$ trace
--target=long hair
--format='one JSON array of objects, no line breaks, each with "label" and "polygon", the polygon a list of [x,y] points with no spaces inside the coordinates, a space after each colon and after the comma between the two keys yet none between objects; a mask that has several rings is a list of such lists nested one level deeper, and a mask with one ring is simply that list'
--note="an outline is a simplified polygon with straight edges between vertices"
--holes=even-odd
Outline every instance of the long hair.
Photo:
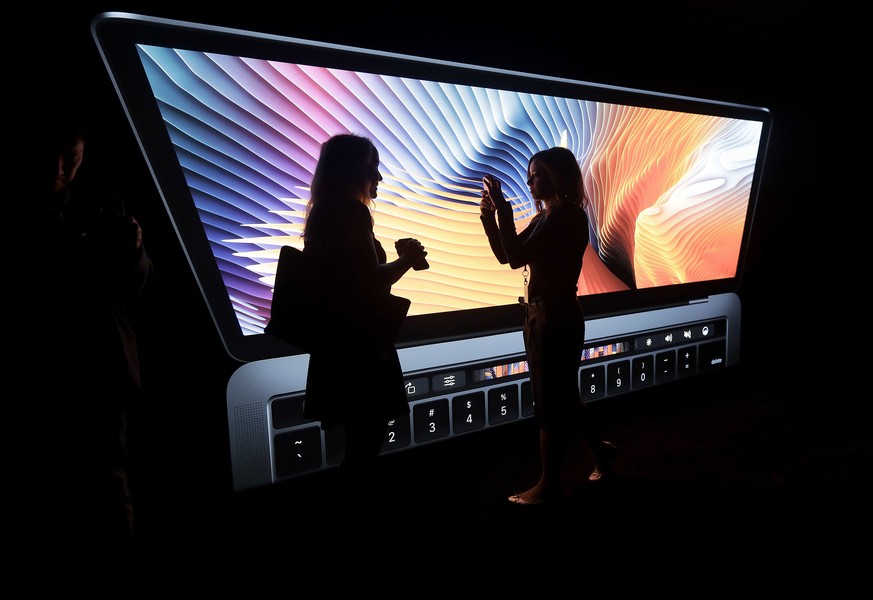
[{"label": "long hair", "polygon": [[322,144],[319,157],[311,183],[310,196],[306,210],[306,221],[303,234],[305,238],[310,222],[310,217],[315,216],[316,221],[320,220],[320,215],[332,204],[340,201],[357,200],[369,207],[373,203],[368,193],[374,175],[372,165],[377,155],[377,149],[369,138],[355,134],[339,134],[333,136]]},{"label": "long hair", "polygon": [[528,165],[528,171],[535,160],[539,162],[552,182],[556,191],[556,197],[553,204],[562,205],[585,206],[586,200],[584,195],[582,171],[574,154],[569,149],[562,147],[554,147],[535,153],[531,158]]}]

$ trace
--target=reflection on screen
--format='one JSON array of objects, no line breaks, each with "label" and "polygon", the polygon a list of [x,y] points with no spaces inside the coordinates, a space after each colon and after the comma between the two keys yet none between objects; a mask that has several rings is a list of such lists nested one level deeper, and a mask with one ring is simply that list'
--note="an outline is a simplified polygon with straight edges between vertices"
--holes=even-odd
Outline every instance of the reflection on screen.
[{"label": "reflection on screen", "polygon": [[139,44],[139,55],[242,331],[246,335],[260,334],[268,321],[276,263],[281,245],[302,246],[303,213],[320,146],[331,135],[346,132],[368,135],[379,148],[383,179],[374,212],[376,236],[390,252],[396,238],[417,236],[428,249],[429,271],[409,272],[393,290],[413,301],[410,316],[512,304],[521,293],[522,276],[494,260],[478,219],[481,179],[485,173],[496,173],[513,204],[520,230],[535,213],[526,184],[527,161],[534,152],[559,144],[573,150],[583,170],[592,230],[578,287],[580,295],[735,277],[762,128],[761,122],[526,93]]}]

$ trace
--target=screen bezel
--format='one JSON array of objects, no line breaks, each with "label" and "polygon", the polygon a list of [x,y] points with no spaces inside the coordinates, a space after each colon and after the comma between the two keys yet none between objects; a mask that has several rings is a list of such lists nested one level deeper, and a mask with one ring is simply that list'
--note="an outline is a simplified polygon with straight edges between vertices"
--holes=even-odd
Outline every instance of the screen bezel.
[{"label": "screen bezel", "polygon": [[[242,362],[297,354],[301,351],[266,334],[245,336],[242,332],[185,181],[137,53],[136,45],[147,44],[353,70],[557,96],[759,121],[763,125],[735,277],[724,279],[580,296],[586,314],[590,319],[691,303],[712,295],[737,291],[741,281],[771,127],[771,113],[765,108],[614,86],[360,48],[126,13],[103,13],[92,19],[92,34],[126,114],[226,350],[231,357]],[[409,317],[400,332],[399,348],[520,330],[522,322],[518,304]]]}]

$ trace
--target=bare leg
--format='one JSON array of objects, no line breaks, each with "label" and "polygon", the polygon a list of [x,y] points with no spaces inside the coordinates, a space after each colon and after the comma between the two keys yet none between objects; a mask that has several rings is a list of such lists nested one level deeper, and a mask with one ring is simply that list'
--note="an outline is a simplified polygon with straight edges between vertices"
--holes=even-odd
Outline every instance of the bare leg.
[{"label": "bare leg", "polygon": [[596,431],[584,402],[580,400],[576,409],[576,421],[579,433],[588,446],[595,466],[588,479],[592,481],[599,481],[611,475],[611,466],[618,453],[618,448],[613,444],[600,438]]},{"label": "bare leg", "polygon": [[[618,448],[610,442],[606,441],[600,441],[597,445],[592,448],[592,454],[595,458],[595,468],[589,476],[589,481],[600,481],[612,475],[612,463],[618,453]],[[594,448],[598,449],[595,452]]]},{"label": "bare leg", "polygon": [[561,473],[565,442],[564,437],[558,433],[552,432],[545,429],[540,429],[540,450],[541,472],[540,479],[531,489],[509,497],[510,502],[517,504],[537,504],[560,498],[562,494],[561,487]]},{"label": "bare leg", "polygon": [[378,458],[387,428],[387,420],[369,418],[358,422],[350,422],[345,425],[345,447],[343,459],[339,467],[341,514],[345,521],[345,528],[348,535],[363,541],[378,520],[376,516],[379,504],[377,500],[376,475]]}]

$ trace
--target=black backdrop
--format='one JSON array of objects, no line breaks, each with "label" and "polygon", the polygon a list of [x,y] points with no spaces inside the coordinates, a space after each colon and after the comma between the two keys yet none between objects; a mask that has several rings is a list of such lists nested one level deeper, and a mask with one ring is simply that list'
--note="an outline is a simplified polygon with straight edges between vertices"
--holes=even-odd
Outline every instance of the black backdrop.
[{"label": "black backdrop", "polygon": [[[145,242],[158,270],[142,337],[145,381],[152,401],[138,412],[132,437],[141,450],[140,478],[150,477],[199,497],[230,490],[224,379],[215,375],[234,366],[224,351],[89,32],[90,18],[101,11],[125,11],[509,69],[767,107],[775,117],[743,287],[743,361],[767,358],[765,326],[784,311],[785,298],[818,307],[820,283],[809,286],[810,273],[823,273],[824,251],[816,248],[817,202],[839,187],[835,157],[837,120],[843,115],[833,67],[840,50],[822,35],[833,21],[807,4],[760,1],[736,2],[613,2],[597,7],[582,3],[573,10],[528,2],[511,12],[512,3],[433,3],[367,2],[357,7],[294,8],[297,3],[251,0],[221,8],[211,2],[204,10],[153,2],[87,2],[42,10],[18,20],[17,32],[21,41],[14,58],[25,57],[21,98],[27,107],[51,110],[52,102],[84,101],[94,118],[87,167],[124,196],[143,225]],[[796,324],[776,321],[783,335]]]}]

